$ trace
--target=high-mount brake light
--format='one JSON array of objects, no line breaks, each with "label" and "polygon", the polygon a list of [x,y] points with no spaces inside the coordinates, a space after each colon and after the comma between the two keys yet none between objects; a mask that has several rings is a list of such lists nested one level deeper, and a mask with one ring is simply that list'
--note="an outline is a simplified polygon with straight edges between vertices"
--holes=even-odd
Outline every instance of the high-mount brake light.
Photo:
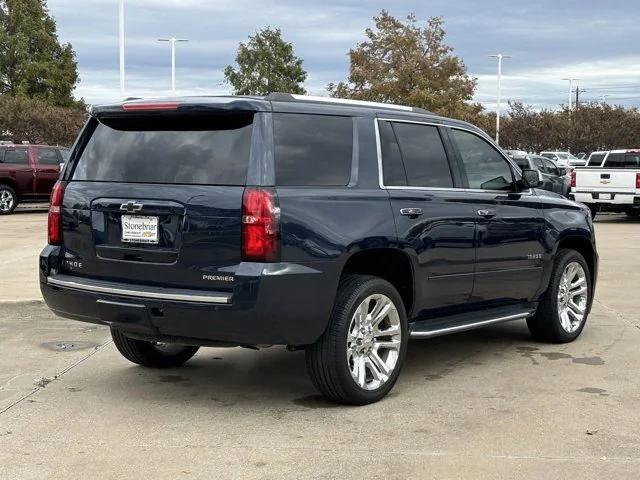
[{"label": "high-mount brake light", "polygon": [[53,187],[50,199],[50,206],[48,216],[48,244],[53,245],[61,245],[63,240],[62,229],[62,211],[61,211],[65,188],[65,184],[58,180]]},{"label": "high-mount brake light", "polygon": [[244,192],[242,202],[242,259],[246,261],[269,262],[279,261],[280,251],[280,209],[275,191],[271,189],[247,187]]},{"label": "high-mount brake light", "polygon": [[178,109],[179,104],[175,102],[164,102],[162,103],[126,103],[122,105],[122,110],[125,111],[173,111]]}]

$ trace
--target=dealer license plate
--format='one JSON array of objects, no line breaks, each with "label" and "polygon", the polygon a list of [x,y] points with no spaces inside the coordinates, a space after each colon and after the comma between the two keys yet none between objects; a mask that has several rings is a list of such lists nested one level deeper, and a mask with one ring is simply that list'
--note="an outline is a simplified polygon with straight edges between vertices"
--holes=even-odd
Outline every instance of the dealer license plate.
[{"label": "dealer license plate", "polygon": [[145,216],[123,215],[121,218],[122,229],[121,227],[122,234],[121,236],[122,242],[131,243],[135,243],[158,244],[158,217],[154,216]]}]

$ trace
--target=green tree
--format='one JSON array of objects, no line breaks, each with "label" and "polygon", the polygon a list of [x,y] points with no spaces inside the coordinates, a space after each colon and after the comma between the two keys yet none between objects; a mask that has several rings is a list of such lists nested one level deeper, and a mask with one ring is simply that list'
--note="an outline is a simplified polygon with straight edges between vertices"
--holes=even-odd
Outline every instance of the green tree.
[{"label": "green tree", "polygon": [[299,94],[307,93],[302,85],[308,76],[302,66],[303,60],[295,55],[292,44],[283,40],[281,30],[268,27],[257,32],[254,36],[250,36],[247,43],[240,43],[236,56],[237,70],[230,65],[225,68],[224,73],[226,81],[234,87],[234,93],[240,95],[266,95],[273,92],[283,92]]},{"label": "green tree", "polygon": [[57,38],[55,22],[48,12],[45,0],[0,0],[0,93],[40,99],[54,105],[69,106],[74,103],[72,92],[78,80],[77,66],[74,52],[70,44],[61,44]]},{"label": "green tree", "polygon": [[452,53],[452,48],[444,43],[445,35],[442,18],[431,17],[423,28],[418,25],[415,15],[411,14],[404,23],[391,15],[384,9],[378,16],[374,17],[375,29],[368,28],[365,32],[367,39],[349,51],[350,67],[348,81],[328,85],[329,93],[335,97],[397,103],[425,108],[442,115],[464,118],[480,110],[479,106],[469,104],[476,87],[476,79],[467,75],[463,61]]},{"label": "green tree", "polygon": [[23,96],[0,95],[0,138],[17,142],[27,141],[33,143],[57,144],[67,146],[71,146],[86,119],[86,111],[79,103],[71,107],[54,106],[43,100],[27,98]]}]

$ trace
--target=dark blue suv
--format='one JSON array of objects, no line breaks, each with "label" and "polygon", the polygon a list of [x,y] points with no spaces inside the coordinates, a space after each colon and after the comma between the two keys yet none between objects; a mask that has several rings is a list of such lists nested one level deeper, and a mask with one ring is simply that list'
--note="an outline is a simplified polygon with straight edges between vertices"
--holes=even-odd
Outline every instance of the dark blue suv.
[{"label": "dark blue suv", "polygon": [[57,315],[110,326],[115,345],[128,360],[151,368],[182,365],[202,346],[262,347],[276,344],[306,350],[307,366],[314,383],[323,394],[339,403],[364,404],[379,400],[393,387],[405,357],[409,338],[427,338],[512,320],[526,320],[534,337],[549,342],[571,342],[582,332],[592,303],[598,263],[592,222],[587,207],[538,188],[539,172],[519,169],[480,129],[463,122],[442,118],[418,108],[271,93],[268,97],[191,97],[153,101],[137,100],[94,108],[52,195],[48,230],[49,240],[40,257],[40,285],[47,304]]}]

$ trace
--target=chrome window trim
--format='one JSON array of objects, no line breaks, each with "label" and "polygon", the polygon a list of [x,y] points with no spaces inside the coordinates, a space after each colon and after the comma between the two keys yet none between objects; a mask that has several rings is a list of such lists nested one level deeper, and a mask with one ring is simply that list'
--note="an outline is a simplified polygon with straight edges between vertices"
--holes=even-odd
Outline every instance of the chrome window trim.
[{"label": "chrome window trim", "polygon": [[230,304],[231,295],[218,294],[198,293],[192,290],[184,290],[161,288],[151,291],[151,289],[143,288],[136,289],[134,285],[129,286],[125,285],[120,286],[110,285],[102,281],[83,279],[66,275],[47,276],[46,282],[49,285],[62,288],[67,288],[95,293],[101,293],[133,298],[159,300],[180,301],[185,302],[219,304]]},{"label": "chrome window trim", "polygon": [[[467,128],[440,123],[421,121],[402,119],[396,119],[384,117],[376,117],[374,121],[378,167],[379,185],[381,189],[392,190],[410,190],[433,191],[470,192],[476,193],[499,194],[508,194],[512,193],[527,196],[533,195],[532,189],[524,190],[520,192],[509,192],[502,190],[491,190],[448,187],[430,187],[408,186],[388,186],[384,185],[380,134],[379,125],[379,121],[406,123],[410,123],[424,125],[462,130],[473,134],[485,141],[488,141],[476,132]],[[495,149],[505,160],[509,165],[513,166],[511,160],[504,155],[499,149]]]}]

